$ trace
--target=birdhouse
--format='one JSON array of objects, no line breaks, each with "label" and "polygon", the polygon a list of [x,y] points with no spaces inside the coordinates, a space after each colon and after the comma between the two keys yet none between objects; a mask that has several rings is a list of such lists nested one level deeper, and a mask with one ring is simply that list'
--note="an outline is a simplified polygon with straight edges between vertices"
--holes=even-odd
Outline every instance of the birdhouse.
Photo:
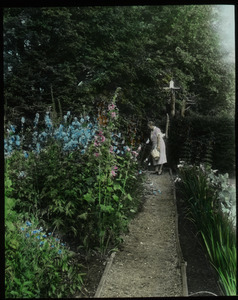
[{"label": "birdhouse", "polygon": [[169,88],[174,88],[174,82],[175,81],[171,80],[169,86]]}]

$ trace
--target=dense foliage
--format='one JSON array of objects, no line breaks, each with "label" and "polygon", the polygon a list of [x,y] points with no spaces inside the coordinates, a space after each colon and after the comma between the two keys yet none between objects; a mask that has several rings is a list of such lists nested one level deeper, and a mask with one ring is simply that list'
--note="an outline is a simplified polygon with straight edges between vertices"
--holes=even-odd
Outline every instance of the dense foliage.
[{"label": "dense foliage", "polygon": [[17,212],[15,208],[17,200],[9,196],[13,189],[11,180],[9,178],[8,171],[6,168],[5,177],[5,273],[5,294],[6,298],[31,298],[66,297],[73,296],[80,291],[82,283],[82,279],[81,266],[76,257],[74,252],[70,251],[70,248],[58,238],[53,235],[52,232],[47,232],[40,226],[38,221],[31,215],[25,212]]},{"label": "dense foliage", "polygon": [[[234,67],[225,61],[226,53],[222,52],[219,41],[217,7],[212,5],[156,5],[158,6],[52,7],[39,7],[5,8],[3,25],[4,49],[4,82],[5,120],[19,124],[22,116],[26,117],[26,126],[29,126],[35,115],[36,111],[43,114],[49,107],[56,112],[56,118],[63,115],[69,110],[77,115],[85,112],[94,117],[108,105],[108,100],[119,85],[122,89],[120,99],[118,99],[118,107],[125,121],[120,123],[120,128],[128,132],[135,131],[137,140],[144,142],[147,134],[146,121],[153,118],[165,132],[166,113],[170,113],[169,104],[171,96],[169,91],[164,89],[172,78],[180,89],[175,91],[176,103],[176,117],[179,118],[183,101],[193,101],[192,105],[187,103],[185,115],[196,115],[221,116],[227,112],[234,123]],[[174,125],[171,130],[170,147],[173,153],[177,146],[177,140],[173,138]],[[216,152],[214,159],[215,168],[220,168],[216,164],[219,159]],[[214,129],[213,135],[220,136],[219,127]],[[228,156],[224,164],[229,164],[232,156]],[[203,135],[203,131],[195,131],[198,136]],[[183,132],[189,127],[187,123]],[[174,162],[169,160],[172,166]],[[229,135],[228,130],[225,135]]]},{"label": "dense foliage", "polygon": [[89,109],[95,109],[95,103],[102,100],[104,96],[110,94],[117,86],[121,86],[123,95],[118,105],[121,111],[129,116],[136,116],[143,119],[148,117],[160,119],[165,113],[168,93],[162,88],[168,84],[172,76],[180,88],[177,98],[180,102],[186,96],[197,95],[195,111],[202,114],[214,114],[230,105],[233,91],[232,84],[231,68],[223,61],[223,54],[220,50],[218,36],[216,30],[216,8],[211,5],[185,5],[163,6],[153,6],[73,7],[33,8],[29,7],[4,9],[4,74],[6,111],[9,118],[23,116],[32,117],[36,110],[40,112],[45,111],[46,105],[51,105],[52,90],[55,98],[61,105],[65,112],[71,106],[71,111],[78,113],[84,104]]},{"label": "dense foliage", "polygon": [[179,177],[176,179],[177,183],[177,187],[181,194],[182,199],[185,201],[188,211],[187,215],[195,224],[199,233],[198,236],[204,247],[211,263],[219,275],[219,283],[224,295],[234,296],[237,292],[236,281],[237,260],[236,251],[236,235],[235,231],[236,223],[234,219],[235,215],[231,213],[231,208],[235,206],[235,188],[229,185],[227,180],[228,176],[216,175],[216,172],[210,168],[206,168],[202,165],[199,167],[193,165],[179,164]]},{"label": "dense foliage", "polygon": [[172,120],[170,128],[170,138],[168,142],[168,155],[171,163],[171,167],[175,167],[181,158],[189,164],[193,164],[206,163],[223,173],[229,172],[231,176],[234,176],[236,159],[235,154],[235,120],[228,115],[223,114],[219,116],[206,116],[192,115],[185,118],[178,118]]}]

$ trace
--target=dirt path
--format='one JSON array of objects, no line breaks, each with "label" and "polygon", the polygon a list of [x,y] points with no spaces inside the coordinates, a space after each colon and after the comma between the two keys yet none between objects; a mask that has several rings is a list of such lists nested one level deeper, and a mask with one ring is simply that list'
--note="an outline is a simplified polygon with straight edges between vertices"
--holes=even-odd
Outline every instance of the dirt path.
[{"label": "dirt path", "polygon": [[148,173],[145,185],[147,192],[146,200],[142,210],[129,226],[129,234],[125,236],[122,250],[116,253],[114,258],[102,278],[97,291],[95,297],[107,298],[128,297],[168,297],[183,296],[183,292],[181,270],[179,266],[179,256],[177,251],[175,215],[176,209],[173,196],[173,184],[171,180],[169,172],[167,170],[160,176]]}]

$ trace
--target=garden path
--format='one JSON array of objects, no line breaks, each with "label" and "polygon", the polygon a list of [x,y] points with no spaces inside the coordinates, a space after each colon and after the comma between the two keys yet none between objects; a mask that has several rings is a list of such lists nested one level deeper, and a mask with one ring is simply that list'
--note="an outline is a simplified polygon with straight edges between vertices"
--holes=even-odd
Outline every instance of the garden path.
[{"label": "garden path", "polygon": [[115,254],[114,258],[111,262],[111,266],[105,271],[95,295],[96,298],[139,297],[146,297],[183,296],[182,276],[179,264],[178,246],[176,243],[176,207],[173,194],[173,183],[169,173],[166,169],[163,174],[159,176],[146,172],[147,180],[145,183],[146,197],[142,210],[132,222],[129,227],[129,233],[123,237],[124,242],[121,250]]}]

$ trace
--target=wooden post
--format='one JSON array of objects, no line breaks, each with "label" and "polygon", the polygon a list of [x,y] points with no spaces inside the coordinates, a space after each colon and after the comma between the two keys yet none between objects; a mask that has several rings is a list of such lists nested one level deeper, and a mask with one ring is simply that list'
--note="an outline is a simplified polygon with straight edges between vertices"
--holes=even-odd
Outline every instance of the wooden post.
[{"label": "wooden post", "polygon": [[186,103],[186,99],[182,100],[181,112],[181,116],[184,117],[185,115]]},{"label": "wooden post", "polygon": [[175,115],[175,93],[171,88],[171,116],[174,117]]},{"label": "wooden post", "polygon": [[165,115],[167,115],[166,119],[167,117],[166,124],[166,132],[165,133],[166,139],[168,139],[168,135],[169,121],[169,117],[168,113]]},{"label": "wooden post", "polygon": [[173,118],[175,115],[175,91],[173,90],[180,89],[179,87],[175,87],[174,85],[174,81],[172,79],[169,84],[169,87],[165,87],[162,89],[167,89],[171,91],[171,101],[170,105],[171,109],[170,113]]}]

